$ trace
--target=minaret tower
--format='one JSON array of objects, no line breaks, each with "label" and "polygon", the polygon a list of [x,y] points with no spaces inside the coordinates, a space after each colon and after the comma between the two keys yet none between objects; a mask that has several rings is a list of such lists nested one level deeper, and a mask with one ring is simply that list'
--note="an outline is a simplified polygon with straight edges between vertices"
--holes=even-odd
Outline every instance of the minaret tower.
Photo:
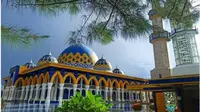
[{"label": "minaret tower", "polygon": [[170,35],[170,37],[172,40],[174,52],[176,64],[176,67],[172,69],[172,75],[186,75],[195,74],[199,74],[200,63],[199,61],[200,59],[198,51],[196,42],[195,35],[196,34],[198,33],[197,29],[187,28],[176,28]]},{"label": "minaret tower", "polygon": [[155,67],[152,71],[151,69],[151,78],[153,79],[162,78],[166,77],[171,76],[170,62],[169,57],[168,49],[169,33],[163,29],[163,25],[162,18],[157,12],[156,9],[155,11],[152,3],[152,10],[150,10],[148,14],[150,19],[152,22],[153,29],[153,33],[151,34],[149,38],[150,38],[150,43],[154,44],[153,45],[154,53]]}]

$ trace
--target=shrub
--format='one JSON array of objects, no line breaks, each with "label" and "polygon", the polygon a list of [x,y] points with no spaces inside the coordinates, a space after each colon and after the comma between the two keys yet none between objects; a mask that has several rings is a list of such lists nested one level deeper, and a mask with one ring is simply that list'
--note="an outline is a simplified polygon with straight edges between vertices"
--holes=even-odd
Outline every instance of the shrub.
[{"label": "shrub", "polygon": [[142,105],[139,103],[135,103],[136,104],[133,104],[132,108],[134,109],[132,110],[138,111],[142,110]]},{"label": "shrub", "polygon": [[107,112],[110,108],[112,105],[113,104],[109,104],[104,101],[100,95],[93,95],[90,91],[86,91],[86,97],[82,96],[78,91],[76,94],[76,95],[71,97],[71,100],[67,101],[64,101],[61,107],[58,107],[56,110],[56,112]]},{"label": "shrub", "polygon": [[151,110],[155,110],[154,105],[152,104],[149,106]]}]

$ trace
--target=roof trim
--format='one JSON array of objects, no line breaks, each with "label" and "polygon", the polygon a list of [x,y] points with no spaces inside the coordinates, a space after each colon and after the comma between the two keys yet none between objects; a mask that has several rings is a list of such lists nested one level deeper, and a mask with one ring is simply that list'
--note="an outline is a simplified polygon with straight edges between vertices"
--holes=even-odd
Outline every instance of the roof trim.
[{"label": "roof trim", "polygon": [[62,68],[66,69],[77,70],[79,71],[92,73],[97,74],[108,76],[112,76],[117,77],[130,79],[134,80],[147,81],[149,80],[141,78],[140,78],[129,76],[119,74],[117,75],[113,73],[104,71],[97,70],[85,68],[76,67],[63,64],[57,63],[47,63],[43,64],[39,66],[37,66],[33,68],[26,70],[25,70],[18,74],[23,75],[28,74],[28,73],[36,71],[44,68],[51,67]]}]

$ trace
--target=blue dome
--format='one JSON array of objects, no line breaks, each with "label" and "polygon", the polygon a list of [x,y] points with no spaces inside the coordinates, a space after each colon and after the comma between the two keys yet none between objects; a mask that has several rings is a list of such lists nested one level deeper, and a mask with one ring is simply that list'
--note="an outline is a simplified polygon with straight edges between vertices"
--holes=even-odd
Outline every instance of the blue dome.
[{"label": "blue dome", "polygon": [[120,74],[124,74],[123,71],[116,67],[113,71],[113,73]]},{"label": "blue dome", "polygon": [[39,60],[37,64],[40,65],[44,64],[45,63],[58,63],[57,59],[55,57],[54,58],[50,52],[49,54],[45,55]]},{"label": "blue dome", "polygon": [[74,45],[73,45],[67,48],[62,52],[58,58],[58,62],[61,63],[73,66],[81,67],[86,68],[93,68],[93,66],[96,62],[98,59],[97,55],[96,54],[93,50],[86,46],[82,44],[76,44]]},{"label": "blue dome", "polygon": [[94,66],[94,69],[99,70],[107,71],[111,71],[112,70],[112,66],[111,66],[110,62],[106,61],[106,59],[104,59],[103,57],[97,61]]},{"label": "blue dome", "polygon": [[32,61],[32,60],[29,62],[24,64],[23,66],[24,66],[28,68],[34,68],[36,66]]}]

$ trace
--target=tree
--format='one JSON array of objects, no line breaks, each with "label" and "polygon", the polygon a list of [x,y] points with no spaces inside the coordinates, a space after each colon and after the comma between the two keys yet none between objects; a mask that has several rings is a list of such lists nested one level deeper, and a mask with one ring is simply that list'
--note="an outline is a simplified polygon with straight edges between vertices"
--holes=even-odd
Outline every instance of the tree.
[{"label": "tree", "polygon": [[39,35],[32,33],[30,29],[24,28],[19,28],[11,26],[7,27],[8,26],[1,26],[1,35],[3,42],[7,42],[11,44],[11,45],[15,44],[20,45],[30,46],[33,42],[36,42],[42,39],[49,38],[49,36],[47,35]]},{"label": "tree", "polygon": [[56,112],[107,112],[110,108],[112,105],[113,104],[109,104],[104,101],[103,100],[101,96],[99,95],[93,95],[90,91],[86,91],[86,97],[84,97],[78,92],[77,91],[76,95],[71,97],[71,100],[67,101],[64,101],[61,107],[58,107],[56,110]]},{"label": "tree", "polygon": [[[195,23],[199,18],[199,10],[197,10],[200,5],[192,6],[193,1],[185,0],[8,0],[10,5],[20,8],[30,8],[35,10],[39,10],[42,14],[47,15],[57,15],[60,13],[67,11],[72,15],[85,12],[87,13],[82,16],[84,21],[83,25],[77,30],[71,32],[70,38],[81,38],[81,40],[85,40],[87,44],[92,44],[95,40],[103,44],[107,44],[114,41],[114,37],[119,36],[125,39],[135,39],[143,37],[149,37],[145,34],[149,34],[151,31],[151,25],[148,19],[147,13],[150,5],[155,4],[154,10],[156,10],[164,18],[169,18],[173,25],[180,25],[186,27],[191,27],[193,23]],[[163,7],[160,6],[160,2],[164,3]]]}]

